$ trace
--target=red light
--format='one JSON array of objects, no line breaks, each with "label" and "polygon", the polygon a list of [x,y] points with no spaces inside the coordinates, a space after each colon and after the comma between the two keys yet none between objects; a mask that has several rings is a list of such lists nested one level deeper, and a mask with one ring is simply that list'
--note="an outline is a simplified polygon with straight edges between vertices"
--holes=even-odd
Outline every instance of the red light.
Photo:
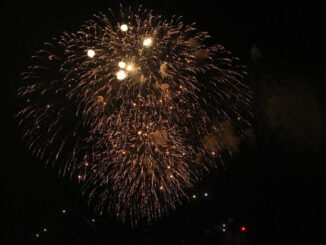
[{"label": "red light", "polygon": [[247,230],[245,226],[241,226],[241,231],[244,232]]}]

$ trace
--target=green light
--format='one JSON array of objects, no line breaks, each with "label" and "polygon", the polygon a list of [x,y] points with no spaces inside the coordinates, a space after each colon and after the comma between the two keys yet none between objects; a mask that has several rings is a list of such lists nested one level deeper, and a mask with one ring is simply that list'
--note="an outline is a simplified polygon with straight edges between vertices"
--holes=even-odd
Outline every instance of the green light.
[{"label": "green light", "polygon": [[195,199],[196,197],[195,193],[194,195],[193,193],[192,198]]}]

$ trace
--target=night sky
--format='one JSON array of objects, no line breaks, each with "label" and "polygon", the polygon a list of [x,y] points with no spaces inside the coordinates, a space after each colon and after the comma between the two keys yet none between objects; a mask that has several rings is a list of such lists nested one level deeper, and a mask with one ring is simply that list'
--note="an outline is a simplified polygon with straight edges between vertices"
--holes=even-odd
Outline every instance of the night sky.
[{"label": "night sky", "polygon": [[[210,32],[212,41],[223,45],[242,61],[247,67],[251,86],[254,94],[253,105],[254,118],[250,137],[239,145],[239,153],[225,160],[225,165],[207,175],[190,193],[197,195],[166,216],[150,224],[142,224],[133,228],[128,224],[121,224],[112,217],[93,213],[92,207],[87,205],[85,198],[81,196],[78,183],[67,178],[58,177],[56,169],[49,166],[45,168],[42,161],[32,156],[23,140],[15,118],[19,105],[16,92],[22,83],[20,75],[28,65],[29,57],[53,36],[58,36],[63,31],[74,31],[95,13],[109,8],[118,9],[120,1],[74,1],[27,1],[21,2],[5,1],[2,16],[2,39],[6,42],[2,45],[1,88],[1,108],[2,136],[1,173],[0,244],[74,244],[71,239],[78,244],[271,244],[310,244],[323,236],[326,221],[322,216],[325,209],[326,184],[325,177],[326,150],[325,85],[326,75],[325,48],[326,20],[321,7],[310,3],[300,4],[296,1],[262,1],[255,3],[228,1],[148,1],[127,1],[124,5],[143,5],[167,17],[175,14],[184,16],[184,23],[196,22],[198,29]],[[222,232],[222,223],[226,224],[227,232]],[[247,231],[240,231],[243,225]],[[41,232],[45,227],[48,232]]]}]

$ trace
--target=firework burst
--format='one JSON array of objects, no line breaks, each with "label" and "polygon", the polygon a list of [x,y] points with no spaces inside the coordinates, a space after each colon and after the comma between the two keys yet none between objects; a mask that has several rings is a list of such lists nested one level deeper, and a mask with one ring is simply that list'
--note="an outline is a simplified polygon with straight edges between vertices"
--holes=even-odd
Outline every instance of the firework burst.
[{"label": "firework burst", "polygon": [[45,48],[32,56],[32,64],[23,75],[25,84],[17,93],[26,102],[23,108],[17,115],[29,148],[34,154],[52,164],[57,162],[60,166],[60,173],[78,179],[83,187],[83,192],[101,213],[105,210],[115,213],[122,220],[129,218],[134,221],[144,218],[150,220],[166,213],[187,197],[186,189],[194,185],[202,176],[203,171],[221,164],[223,152],[233,152],[246,129],[250,126],[248,121],[250,113],[250,90],[244,82],[246,75],[244,67],[221,45],[208,46],[205,41],[210,36],[206,33],[197,31],[193,25],[184,25],[179,16],[166,20],[141,7],[135,11],[122,9],[117,17],[111,10],[107,14],[100,14],[88,21],[76,33],[65,33],[45,44]]}]

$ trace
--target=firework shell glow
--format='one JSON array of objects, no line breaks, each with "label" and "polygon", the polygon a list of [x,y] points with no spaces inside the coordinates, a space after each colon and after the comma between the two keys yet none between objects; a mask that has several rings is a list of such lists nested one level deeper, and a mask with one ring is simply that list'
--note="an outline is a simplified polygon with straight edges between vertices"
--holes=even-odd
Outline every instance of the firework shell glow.
[{"label": "firework shell glow", "polygon": [[220,165],[225,154],[232,154],[250,126],[251,91],[246,82],[245,68],[222,45],[207,45],[208,33],[196,31],[195,24],[184,25],[180,17],[173,17],[167,20],[141,7],[134,11],[122,7],[118,15],[109,10],[106,14],[99,14],[87,22],[75,33],[65,33],[44,44],[44,48],[31,57],[31,64],[23,74],[24,85],[19,89],[18,94],[24,104],[17,116],[25,139],[31,152],[48,164],[55,164],[60,170],[60,174],[79,181],[84,195],[99,213],[109,212],[124,220],[128,219],[136,222],[142,219],[149,221],[166,214],[188,197],[187,190],[201,180],[205,172]]}]

